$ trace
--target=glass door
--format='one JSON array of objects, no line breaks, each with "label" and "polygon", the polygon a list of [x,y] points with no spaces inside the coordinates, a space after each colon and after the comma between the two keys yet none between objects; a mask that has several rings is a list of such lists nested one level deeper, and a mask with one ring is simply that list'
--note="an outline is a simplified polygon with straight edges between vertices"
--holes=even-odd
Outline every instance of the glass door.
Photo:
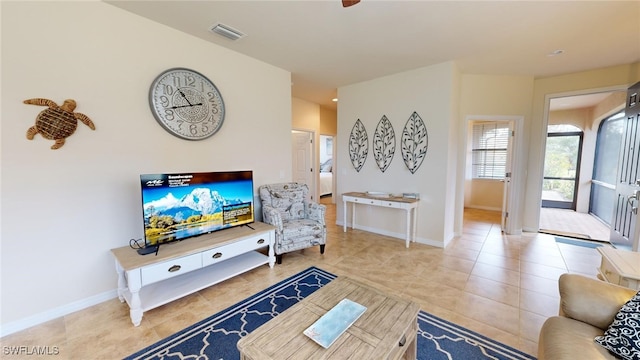
[{"label": "glass door", "polygon": [[576,210],[577,190],[579,179],[580,163],[583,133],[577,127],[570,125],[549,125],[545,156],[542,198],[542,207],[569,209]]},{"label": "glass door", "polygon": [[602,121],[599,127],[596,143],[594,166],[591,188],[590,206],[589,211],[609,226],[612,224],[616,194],[616,177],[618,170],[618,160],[624,131],[625,119],[625,113],[621,112]]}]

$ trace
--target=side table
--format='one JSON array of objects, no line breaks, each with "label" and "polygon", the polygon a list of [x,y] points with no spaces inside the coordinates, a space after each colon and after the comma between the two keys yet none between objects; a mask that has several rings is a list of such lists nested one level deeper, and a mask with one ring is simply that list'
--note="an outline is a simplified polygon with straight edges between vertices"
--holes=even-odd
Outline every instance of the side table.
[{"label": "side table", "polygon": [[601,264],[598,270],[598,277],[602,280],[615,284],[634,289],[640,290],[640,252],[635,252],[624,250],[615,249],[610,247],[598,247],[597,249],[602,257]]}]

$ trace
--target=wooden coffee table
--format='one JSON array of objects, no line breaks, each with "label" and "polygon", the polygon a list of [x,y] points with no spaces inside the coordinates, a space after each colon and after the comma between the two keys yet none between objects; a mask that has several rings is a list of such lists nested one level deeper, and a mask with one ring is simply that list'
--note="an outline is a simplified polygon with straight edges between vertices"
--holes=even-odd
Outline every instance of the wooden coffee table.
[{"label": "wooden coffee table", "polygon": [[[242,360],[275,359],[322,359],[335,358],[370,359],[416,359],[417,316],[420,307],[415,303],[390,295],[346,277],[339,277],[315,292],[240,340],[237,345]],[[303,334],[304,330],[310,326],[345,297],[368,308],[327,350]]]}]

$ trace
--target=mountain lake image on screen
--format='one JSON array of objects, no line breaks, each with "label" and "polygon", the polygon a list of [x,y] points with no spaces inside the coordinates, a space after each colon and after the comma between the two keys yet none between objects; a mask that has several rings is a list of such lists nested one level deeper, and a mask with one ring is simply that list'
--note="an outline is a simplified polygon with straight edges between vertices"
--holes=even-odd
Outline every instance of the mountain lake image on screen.
[{"label": "mountain lake image on screen", "polygon": [[143,212],[145,245],[150,246],[180,240],[236,226],[249,224],[254,222],[253,186],[252,171],[230,171],[226,172],[179,173],[169,174],[140,174]]}]

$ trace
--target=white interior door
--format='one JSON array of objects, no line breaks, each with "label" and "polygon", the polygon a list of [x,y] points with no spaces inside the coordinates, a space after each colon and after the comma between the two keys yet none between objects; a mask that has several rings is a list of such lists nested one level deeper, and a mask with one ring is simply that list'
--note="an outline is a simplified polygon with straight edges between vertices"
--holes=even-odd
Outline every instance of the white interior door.
[{"label": "white interior door", "polygon": [[503,180],[504,185],[503,188],[503,200],[501,220],[501,229],[504,233],[508,234],[513,233],[511,221],[509,215],[511,204],[511,194],[512,190],[511,183],[512,177],[513,149],[514,127],[514,122],[509,120],[509,137],[508,137],[505,167],[505,176]]},{"label": "white interior door", "polygon": [[309,196],[311,200],[315,200],[315,196],[316,190],[314,178],[313,155],[313,132],[294,130],[292,132],[292,164],[293,182],[304,183],[309,187]]}]

